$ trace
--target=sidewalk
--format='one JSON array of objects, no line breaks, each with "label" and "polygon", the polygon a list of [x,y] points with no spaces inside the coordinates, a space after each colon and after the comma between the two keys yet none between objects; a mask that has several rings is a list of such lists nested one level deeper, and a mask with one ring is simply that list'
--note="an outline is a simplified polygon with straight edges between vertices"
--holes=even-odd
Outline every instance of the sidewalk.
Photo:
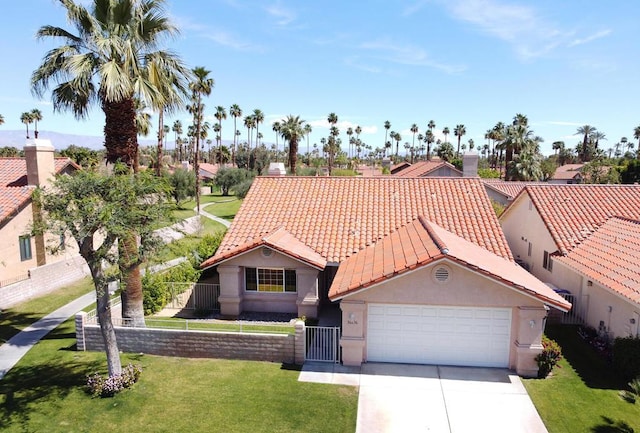
[{"label": "sidewalk", "polygon": [[54,329],[81,310],[95,302],[96,299],[95,290],[73,301],[44,317],[20,332],[0,346],[0,381],[12,367],[19,362],[24,355],[42,338]]}]

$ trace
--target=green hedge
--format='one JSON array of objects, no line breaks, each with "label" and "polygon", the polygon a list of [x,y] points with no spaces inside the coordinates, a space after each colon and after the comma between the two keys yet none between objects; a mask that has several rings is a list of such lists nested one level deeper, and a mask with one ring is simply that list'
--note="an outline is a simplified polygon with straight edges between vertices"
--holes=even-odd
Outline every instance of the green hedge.
[{"label": "green hedge", "polygon": [[557,342],[543,335],[542,340],[543,351],[535,358],[539,368],[538,373],[538,378],[543,378],[547,377],[554,367],[560,360],[562,357],[561,348]]},{"label": "green hedge", "polygon": [[614,367],[617,373],[626,380],[630,380],[639,376],[640,376],[640,339],[636,337],[627,337],[623,338],[615,338],[613,346],[613,361]]}]

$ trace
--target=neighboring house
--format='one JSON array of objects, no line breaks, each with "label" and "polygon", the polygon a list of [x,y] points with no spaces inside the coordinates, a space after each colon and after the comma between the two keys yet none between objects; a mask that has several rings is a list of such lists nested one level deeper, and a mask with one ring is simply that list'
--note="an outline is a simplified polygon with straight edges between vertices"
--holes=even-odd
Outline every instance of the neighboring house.
[{"label": "neighboring house", "polygon": [[508,206],[526,185],[534,184],[539,184],[546,185],[546,182],[537,182],[515,181],[506,181],[498,179],[483,179],[486,191],[490,199],[504,206]]},{"label": "neighboring house", "polygon": [[582,170],[585,164],[567,164],[560,166],[555,170],[554,174],[549,181],[549,183],[556,184],[579,184],[583,182],[583,177]]},{"label": "neighboring house", "polygon": [[565,312],[571,305],[547,286],[516,265],[480,178],[399,178],[391,176],[371,178],[337,177],[260,177],[256,179],[215,255],[203,263],[203,268],[216,267],[219,275],[221,313],[232,316],[244,311],[290,312],[301,316],[316,317],[322,305],[338,301],[342,310],[342,334],[343,362],[349,366],[368,361],[506,367],[516,369],[521,375],[536,375],[537,367],[534,358],[542,349],[540,341],[549,305]]},{"label": "neighboring house", "polygon": [[457,169],[451,164],[445,161],[437,160],[433,160],[431,161],[420,161],[413,164],[409,164],[403,168],[391,173],[393,176],[406,178],[421,177],[463,177],[463,172]]},{"label": "neighboring house", "polygon": [[54,149],[49,140],[28,140],[24,148],[25,158],[0,158],[0,240],[0,287],[28,278],[31,269],[47,264],[67,259],[71,256],[77,255],[75,251],[69,251],[55,256],[50,254],[46,247],[49,242],[62,242],[62,239],[54,239],[49,235],[31,237],[30,233],[35,211],[31,197],[36,186],[46,186],[55,174],[70,173],[81,168],[68,158],[54,158]]},{"label": "neighboring house", "polygon": [[640,231],[637,224],[640,219],[640,185],[528,185],[500,217],[500,221],[514,256],[538,278],[570,293],[574,301],[573,310],[580,320],[613,337],[638,335],[640,318],[640,284],[639,273]]}]

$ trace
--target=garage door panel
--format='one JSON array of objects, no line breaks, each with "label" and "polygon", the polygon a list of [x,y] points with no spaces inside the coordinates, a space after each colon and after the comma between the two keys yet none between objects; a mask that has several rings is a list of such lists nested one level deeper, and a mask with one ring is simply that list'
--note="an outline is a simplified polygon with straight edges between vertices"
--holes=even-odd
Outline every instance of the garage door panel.
[{"label": "garage door panel", "polygon": [[483,366],[508,367],[511,320],[511,309],[503,309],[404,305],[370,304],[368,311],[367,357],[369,361]]}]

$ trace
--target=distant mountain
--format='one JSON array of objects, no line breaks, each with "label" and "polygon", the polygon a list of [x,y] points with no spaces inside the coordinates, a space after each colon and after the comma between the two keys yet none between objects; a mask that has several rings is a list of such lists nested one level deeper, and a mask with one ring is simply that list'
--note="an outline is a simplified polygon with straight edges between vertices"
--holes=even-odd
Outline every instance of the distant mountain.
[{"label": "distant mountain", "polygon": [[[71,144],[98,150],[103,149],[104,143],[104,138],[100,136],[92,136],[68,134],[50,131],[41,130],[39,133],[39,138],[50,140],[55,149],[60,150],[67,148]],[[11,146],[22,149],[26,141],[25,130],[0,130],[0,147]],[[155,145],[156,141],[152,139],[139,139],[139,145],[144,146]],[[30,136],[33,137],[33,132],[30,130]]]}]

